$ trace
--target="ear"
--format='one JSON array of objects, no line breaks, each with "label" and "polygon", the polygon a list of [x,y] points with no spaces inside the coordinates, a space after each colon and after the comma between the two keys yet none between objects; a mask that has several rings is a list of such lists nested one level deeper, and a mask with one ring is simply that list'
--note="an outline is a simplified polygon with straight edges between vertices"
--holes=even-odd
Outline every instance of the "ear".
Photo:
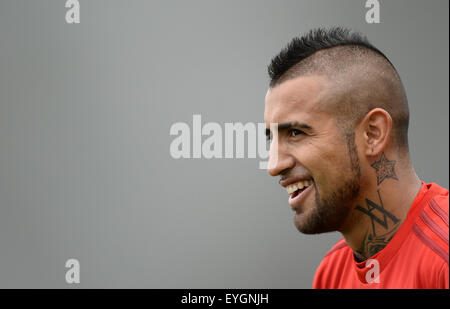
[{"label": "ear", "polygon": [[364,118],[361,123],[361,127],[363,131],[363,147],[364,151],[367,156],[377,156],[383,152],[387,146],[389,142],[392,128],[392,119],[389,113],[385,110],[381,108],[375,108],[370,111]]}]

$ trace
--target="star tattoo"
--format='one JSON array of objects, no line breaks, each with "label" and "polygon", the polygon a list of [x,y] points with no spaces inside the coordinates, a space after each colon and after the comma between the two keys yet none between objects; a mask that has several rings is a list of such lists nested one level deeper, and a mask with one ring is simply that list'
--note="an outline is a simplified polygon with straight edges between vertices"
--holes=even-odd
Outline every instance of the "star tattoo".
[{"label": "star tattoo", "polygon": [[397,176],[396,176],[394,168],[396,161],[394,160],[388,160],[385,156],[384,152],[383,152],[380,159],[372,164],[371,167],[372,167],[376,170],[377,180],[377,185],[381,184],[384,179],[391,178],[397,180],[398,180]]}]

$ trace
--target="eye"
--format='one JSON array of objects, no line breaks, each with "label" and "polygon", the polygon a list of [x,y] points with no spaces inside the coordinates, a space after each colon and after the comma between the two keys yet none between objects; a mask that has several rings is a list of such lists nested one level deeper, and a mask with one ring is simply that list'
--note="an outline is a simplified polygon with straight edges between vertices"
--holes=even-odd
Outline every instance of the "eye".
[{"label": "eye", "polygon": [[304,132],[300,130],[296,129],[292,129],[288,131],[288,133],[290,137],[294,137],[298,135],[304,134]]},{"label": "eye", "polygon": [[267,142],[271,141],[273,137],[272,133],[268,128],[266,131],[266,140]]}]

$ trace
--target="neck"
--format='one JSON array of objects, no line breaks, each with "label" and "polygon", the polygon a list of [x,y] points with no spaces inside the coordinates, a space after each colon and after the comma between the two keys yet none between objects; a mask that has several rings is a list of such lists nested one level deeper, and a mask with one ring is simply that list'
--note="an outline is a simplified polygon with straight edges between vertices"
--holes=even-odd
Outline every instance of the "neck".
[{"label": "neck", "polygon": [[366,171],[369,179],[365,189],[360,192],[360,196],[356,202],[352,206],[352,210],[348,219],[340,231],[355,254],[356,258],[361,261],[365,260],[380,251],[386,246],[405,220],[408,212],[421,187],[421,183],[410,163],[408,159],[404,160],[404,164],[384,153],[370,164],[370,168]]}]

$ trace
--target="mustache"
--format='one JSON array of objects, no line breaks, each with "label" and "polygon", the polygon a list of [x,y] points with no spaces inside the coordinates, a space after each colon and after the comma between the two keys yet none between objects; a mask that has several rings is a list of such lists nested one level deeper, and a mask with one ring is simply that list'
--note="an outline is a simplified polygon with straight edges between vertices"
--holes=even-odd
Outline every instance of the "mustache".
[{"label": "mustache", "polygon": [[303,179],[312,178],[310,175],[310,173],[294,173],[290,172],[282,175],[280,175],[280,178],[278,182],[281,184],[281,182],[287,179],[292,178],[299,178]]}]

